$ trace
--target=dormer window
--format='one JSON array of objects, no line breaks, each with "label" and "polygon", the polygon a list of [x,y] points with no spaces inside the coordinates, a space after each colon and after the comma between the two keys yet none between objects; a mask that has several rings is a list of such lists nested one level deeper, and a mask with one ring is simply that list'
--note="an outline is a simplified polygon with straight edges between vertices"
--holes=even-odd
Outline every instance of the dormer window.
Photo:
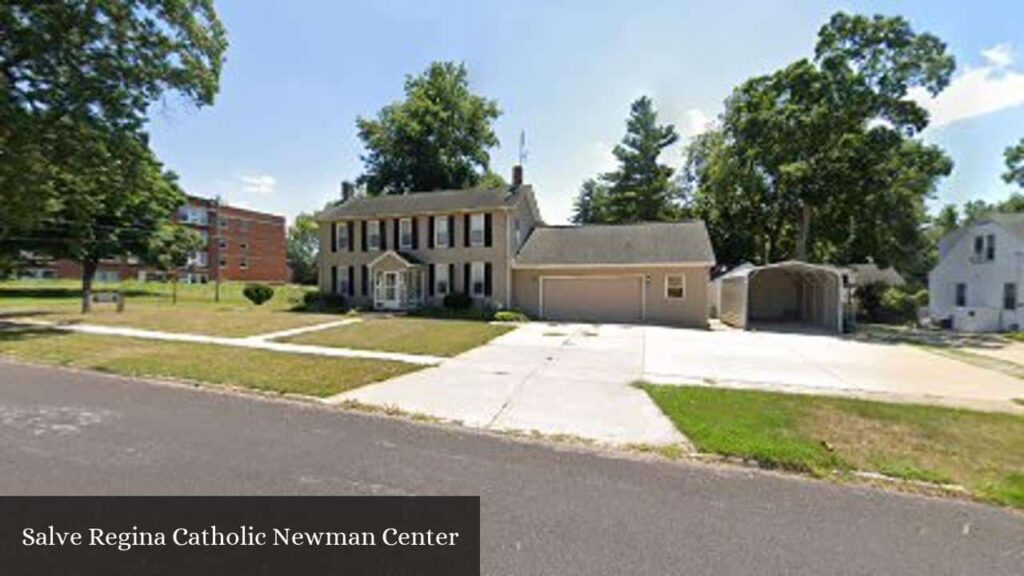
[{"label": "dormer window", "polygon": [[995,257],[995,234],[990,234],[986,236],[985,257],[985,261],[994,261]]}]

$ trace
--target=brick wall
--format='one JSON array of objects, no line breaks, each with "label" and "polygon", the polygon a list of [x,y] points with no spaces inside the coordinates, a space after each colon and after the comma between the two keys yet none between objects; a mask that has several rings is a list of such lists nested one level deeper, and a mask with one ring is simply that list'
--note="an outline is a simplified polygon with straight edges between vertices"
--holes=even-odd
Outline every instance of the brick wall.
[{"label": "brick wall", "polygon": [[[290,282],[291,275],[286,262],[286,226],[284,217],[276,215],[223,205],[218,208],[213,200],[189,196],[188,207],[198,208],[199,213],[205,214],[205,223],[184,223],[198,232],[205,232],[209,240],[205,250],[207,257],[205,266],[196,266],[189,270],[181,270],[182,279],[188,272],[214,281],[220,275],[221,280],[276,282]],[[133,280],[138,278],[142,267],[124,262],[102,262],[98,270],[112,275],[116,274],[120,280]],[[81,278],[81,267],[75,262],[67,260],[55,260],[50,267],[56,272],[56,278]],[[174,220],[181,221],[181,212],[176,212]]]}]

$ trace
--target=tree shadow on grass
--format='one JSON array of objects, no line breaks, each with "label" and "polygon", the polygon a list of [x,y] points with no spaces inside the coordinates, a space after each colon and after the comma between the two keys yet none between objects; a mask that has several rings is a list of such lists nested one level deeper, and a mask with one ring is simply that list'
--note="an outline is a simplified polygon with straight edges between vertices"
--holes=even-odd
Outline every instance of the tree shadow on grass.
[{"label": "tree shadow on grass", "polygon": [[[0,288],[0,299],[29,299],[56,300],[81,299],[82,289],[70,288]],[[137,289],[119,290],[125,296],[132,297],[164,297],[164,295]],[[116,289],[106,289],[102,287],[95,287],[93,292],[106,292],[113,291]]]},{"label": "tree shadow on grass", "polygon": [[914,344],[938,348],[958,349],[963,348],[994,349],[1005,348],[1013,343],[1000,334],[958,332],[950,330],[917,328],[902,326],[871,324],[859,326],[856,332],[844,336],[845,338],[857,341],[886,344]]},{"label": "tree shadow on grass", "polygon": [[43,326],[31,326],[7,322],[0,320],[0,343],[47,339],[60,338],[68,336],[69,332]]}]

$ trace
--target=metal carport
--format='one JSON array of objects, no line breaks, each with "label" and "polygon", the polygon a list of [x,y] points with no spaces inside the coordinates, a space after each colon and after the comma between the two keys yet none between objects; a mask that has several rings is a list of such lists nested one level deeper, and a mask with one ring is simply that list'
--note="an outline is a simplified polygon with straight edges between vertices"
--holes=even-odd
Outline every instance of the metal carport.
[{"label": "metal carport", "polygon": [[843,292],[842,270],[836,267],[797,261],[787,261],[762,266],[742,265],[716,280],[720,285],[720,317],[723,322],[740,328],[808,328],[838,333],[843,331]]}]

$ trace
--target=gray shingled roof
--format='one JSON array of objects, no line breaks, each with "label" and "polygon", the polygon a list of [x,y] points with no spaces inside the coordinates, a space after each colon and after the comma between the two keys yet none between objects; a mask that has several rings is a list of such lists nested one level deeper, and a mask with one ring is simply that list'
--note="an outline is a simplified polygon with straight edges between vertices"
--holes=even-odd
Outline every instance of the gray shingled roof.
[{"label": "gray shingled roof", "polygon": [[853,270],[857,285],[863,285],[875,283],[883,283],[892,286],[903,286],[906,282],[896,269],[890,266],[884,269],[879,268],[876,264],[871,262],[859,264],[850,264],[847,267]]},{"label": "gray shingled roof", "polygon": [[471,211],[509,207],[531,188],[526,185],[517,188],[469,189],[420,192],[398,195],[364,196],[352,198],[346,202],[326,209],[317,215],[317,220],[326,221],[348,217],[361,217],[394,216],[462,211]]},{"label": "gray shingled roof", "polygon": [[517,256],[515,261],[519,265],[620,265],[682,263],[713,263],[715,258],[709,237],[703,221],[688,221],[673,223],[647,223],[627,225],[592,225],[536,228],[531,234]]}]

